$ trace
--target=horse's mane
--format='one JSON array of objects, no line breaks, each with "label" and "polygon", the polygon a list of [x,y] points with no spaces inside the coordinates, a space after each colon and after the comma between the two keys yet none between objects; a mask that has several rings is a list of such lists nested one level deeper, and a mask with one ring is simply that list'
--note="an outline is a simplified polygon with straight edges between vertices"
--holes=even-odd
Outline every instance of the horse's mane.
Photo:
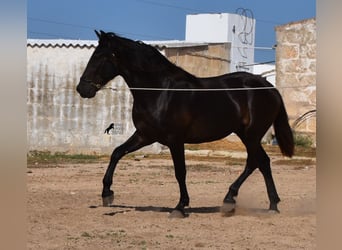
[{"label": "horse's mane", "polygon": [[144,72],[163,72],[168,74],[173,73],[182,74],[187,76],[194,77],[194,76],[171,62],[156,49],[156,48],[141,41],[136,41],[126,38],[120,36],[112,32],[106,34],[113,38],[113,43],[116,50],[117,56],[122,60],[128,62],[130,66],[139,71]]}]

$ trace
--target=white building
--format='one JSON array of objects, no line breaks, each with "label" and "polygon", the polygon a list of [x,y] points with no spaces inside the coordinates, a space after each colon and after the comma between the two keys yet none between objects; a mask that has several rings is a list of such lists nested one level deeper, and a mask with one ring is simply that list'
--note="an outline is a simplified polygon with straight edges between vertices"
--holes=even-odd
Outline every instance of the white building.
[{"label": "white building", "polygon": [[199,14],[187,15],[186,20],[186,36],[185,40],[189,42],[198,42],[221,43],[231,43],[230,59],[231,61],[230,68],[230,72],[243,71],[253,72],[252,65],[254,62],[254,52],[255,30],[255,19],[243,15],[227,13],[219,13],[217,14]]},{"label": "white building", "polygon": [[254,64],[252,73],[261,75],[267,79],[273,86],[276,86],[276,74],[275,65],[271,64],[258,64],[260,65],[255,65]]}]

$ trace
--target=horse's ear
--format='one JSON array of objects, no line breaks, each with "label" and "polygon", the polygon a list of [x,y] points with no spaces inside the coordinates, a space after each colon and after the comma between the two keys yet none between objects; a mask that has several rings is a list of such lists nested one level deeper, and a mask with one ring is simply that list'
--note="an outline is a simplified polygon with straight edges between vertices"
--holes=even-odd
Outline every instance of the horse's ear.
[{"label": "horse's ear", "polygon": [[95,32],[98,38],[100,39],[101,35],[96,29]]}]

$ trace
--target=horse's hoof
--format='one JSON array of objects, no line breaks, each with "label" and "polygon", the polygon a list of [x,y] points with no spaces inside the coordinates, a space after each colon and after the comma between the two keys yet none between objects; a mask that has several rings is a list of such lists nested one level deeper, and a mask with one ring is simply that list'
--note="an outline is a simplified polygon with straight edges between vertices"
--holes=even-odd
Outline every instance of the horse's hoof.
[{"label": "horse's hoof", "polygon": [[230,216],[234,214],[236,205],[237,204],[233,203],[228,202],[230,203],[225,202],[225,204],[224,202],[220,210],[220,211],[223,217],[224,216]]},{"label": "horse's hoof", "polygon": [[273,209],[269,209],[268,212],[268,214],[278,214],[281,212],[277,209],[275,210]]},{"label": "horse's hoof", "polygon": [[281,212],[278,210],[278,208],[277,203],[272,203],[271,205],[270,203],[269,211],[267,211],[271,214],[277,214]]},{"label": "horse's hoof", "polygon": [[178,210],[179,209],[175,209],[169,214],[169,218],[184,218],[186,217],[185,212]]},{"label": "horse's hoof", "polygon": [[114,194],[111,195],[106,197],[102,197],[103,205],[103,207],[108,207],[112,205],[114,200]]}]

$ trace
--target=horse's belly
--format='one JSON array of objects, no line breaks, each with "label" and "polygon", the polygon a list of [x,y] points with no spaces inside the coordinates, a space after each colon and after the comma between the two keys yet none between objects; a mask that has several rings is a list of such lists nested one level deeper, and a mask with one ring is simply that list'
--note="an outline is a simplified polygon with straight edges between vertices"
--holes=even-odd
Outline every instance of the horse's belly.
[{"label": "horse's belly", "polygon": [[233,132],[238,125],[233,123],[225,119],[221,119],[213,120],[208,119],[202,120],[202,119],[194,122],[188,129],[185,134],[185,143],[197,143],[214,141],[223,138],[227,136]]},{"label": "horse's belly", "polygon": [[210,135],[212,136],[207,135],[201,136],[191,135],[185,139],[184,143],[195,144],[201,143],[210,142],[222,139],[232,133],[230,132],[231,133],[227,133],[219,135]]}]

